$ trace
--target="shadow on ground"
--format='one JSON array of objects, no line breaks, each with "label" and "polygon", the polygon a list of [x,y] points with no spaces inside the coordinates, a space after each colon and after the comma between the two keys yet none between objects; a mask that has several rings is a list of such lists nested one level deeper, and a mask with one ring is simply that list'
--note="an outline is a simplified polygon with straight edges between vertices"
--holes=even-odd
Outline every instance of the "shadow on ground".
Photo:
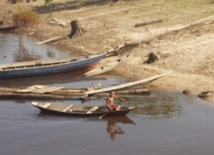
[{"label": "shadow on ground", "polygon": [[57,3],[52,3],[49,5],[38,6],[34,8],[34,12],[35,11],[40,14],[50,13],[48,12],[52,11],[50,12],[56,12],[66,10],[71,10],[78,9],[82,7],[93,5],[104,5],[109,3],[109,0],[81,0],[83,1],[75,0],[70,0],[70,1],[59,3],[61,2]]}]

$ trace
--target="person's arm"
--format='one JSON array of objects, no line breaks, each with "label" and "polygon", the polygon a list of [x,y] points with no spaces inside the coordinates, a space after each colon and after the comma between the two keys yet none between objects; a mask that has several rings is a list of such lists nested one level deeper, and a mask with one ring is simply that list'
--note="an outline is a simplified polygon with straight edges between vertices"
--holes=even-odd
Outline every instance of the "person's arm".
[{"label": "person's arm", "polygon": [[126,100],[115,95],[114,98],[118,99],[119,100],[124,101]]},{"label": "person's arm", "polygon": [[119,100],[124,101],[126,100],[122,98],[118,98],[120,99]]}]

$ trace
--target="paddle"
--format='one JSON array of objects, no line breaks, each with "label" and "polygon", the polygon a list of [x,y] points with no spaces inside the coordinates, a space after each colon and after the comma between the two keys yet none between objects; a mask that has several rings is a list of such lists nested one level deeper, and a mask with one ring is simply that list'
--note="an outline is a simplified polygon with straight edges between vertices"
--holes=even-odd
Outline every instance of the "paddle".
[{"label": "paddle", "polygon": [[99,119],[101,119],[106,115],[108,114],[110,110],[109,111],[100,116]]},{"label": "paddle", "polygon": [[[101,119],[105,116],[111,111],[109,109],[109,111],[100,116],[99,115],[99,119]],[[125,100],[121,100],[118,104],[119,104]]]}]

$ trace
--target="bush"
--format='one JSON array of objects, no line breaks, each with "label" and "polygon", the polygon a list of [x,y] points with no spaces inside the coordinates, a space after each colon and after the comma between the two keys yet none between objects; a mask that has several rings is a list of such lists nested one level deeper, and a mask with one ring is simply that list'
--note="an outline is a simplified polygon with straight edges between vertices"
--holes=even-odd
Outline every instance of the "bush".
[{"label": "bush", "polygon": [[13,21],[15,25],[22,26],[31,26],[39,23],[39,15],[36,13],[35,12],[22,9],[18,9],[20,10],[15,14],[13,16]]}]

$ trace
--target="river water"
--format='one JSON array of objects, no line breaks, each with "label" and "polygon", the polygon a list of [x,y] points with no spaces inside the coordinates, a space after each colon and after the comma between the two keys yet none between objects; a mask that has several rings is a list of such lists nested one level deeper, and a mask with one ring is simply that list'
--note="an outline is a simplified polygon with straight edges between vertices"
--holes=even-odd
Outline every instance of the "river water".
[{"label": "river water", "polygon": [[[122,96],[127,100],[123,104],[136,106],[136,109],[130,113],[125,117],[113,117],[100,119],[96,117],[86,118],[81,118],[49,115],[42,113],[36,108],[31,105],[32,100],[13,100],[15,99],[0,100],[0,155],[81,155],[85,154],[92,155],[98,154],[103,155],[177,155],[183,154],[186,155],[211,155],[214,151],[213,142],[214,144],[214,104],[210,102],[204,101],[194,96],[186,96],[179,92],[167,90],[160,90],[155,88],[151,89],[152,94],[147,96],[139,95]],[[25,79],[0,81],[0,86],[17,86],[39,84],[56,85],[70,87],[87,87],[100,82],[105,87],[126,82],[127,80],[116,76],[107,78],[100,77],[94,78],[83,78],[80,73],[74,74],[68,73],[61,76],[54,76],[31,78]],[[13,60],[13,55],[16,50],[12,45],[18,42],[15,35],[7,35],[8,40],[0,45],[1,64],[9,61],[4,60],[10,56],[9,60]],[[100,99],[88,101],[84,104],[105,104],[104,99]],[[79,101],[61,101],[64,102],[73,102],[77,104],[83,104]],[[60,101],[51,101],[55,103]]]}]

